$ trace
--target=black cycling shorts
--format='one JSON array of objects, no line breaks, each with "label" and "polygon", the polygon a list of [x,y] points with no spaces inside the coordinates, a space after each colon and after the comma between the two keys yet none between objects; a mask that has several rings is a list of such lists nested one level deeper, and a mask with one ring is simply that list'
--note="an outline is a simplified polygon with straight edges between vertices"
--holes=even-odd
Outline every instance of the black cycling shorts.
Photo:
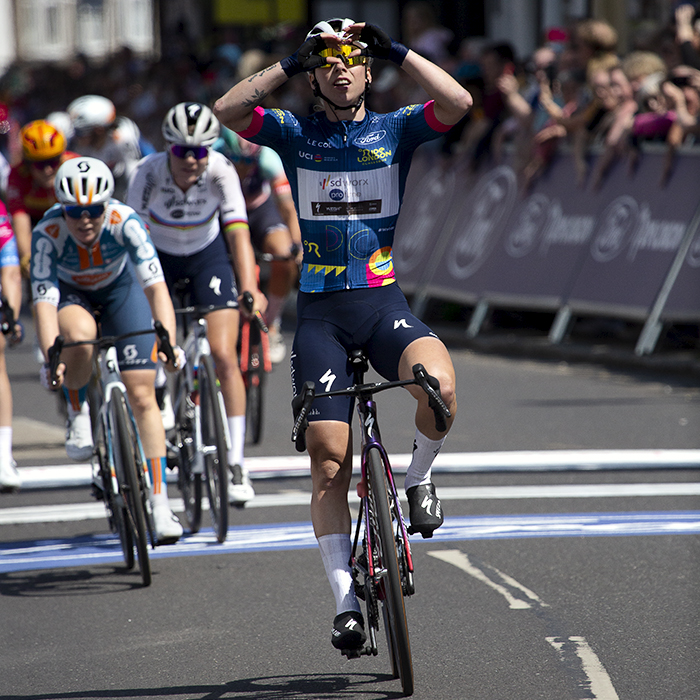
[{"label": "black cycling shorts", "polygon": [[190,304],[197,306],[228,306],[233,309],[238,309],[238,294],[233,269],[228,256],[228,251],[224,237],[220,234],[213,242],[202,250],[194,254],[185,256],[177,256],[158,251],[159,256],[168,288],[173,291],[175,284],[181,280],[190,279],[186,291],[190,294]]},{"label": "black cycling shorts", "polygon": [[[297,297],[297,328],[291,356],[291,371],[294,396],[298,394],[306,381],[314,381],[317,393],[349,387],[352,383],[353,375],[348,359],[348,351],[355,349],[363,349],[374,369],[387,380],[398,380],[398,367],[402,353],[414,340],[424,337],[437,337],[428,326],[414,316],[398,284],[394,283],[383,287],[337,291],[325,293],[299,293]],[[349,423],[352,419],[353,401],[351,397],[333,397],[314,401],[308,420],[335,420]]]}]

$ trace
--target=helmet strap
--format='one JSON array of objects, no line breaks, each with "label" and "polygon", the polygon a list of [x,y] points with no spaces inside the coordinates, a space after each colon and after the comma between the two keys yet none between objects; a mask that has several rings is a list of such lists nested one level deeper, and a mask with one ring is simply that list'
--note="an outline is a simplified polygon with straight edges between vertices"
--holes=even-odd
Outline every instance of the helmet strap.
[{"label": "helmet strap", "polygon": [[338,116],[336,110],[341,111],[353,110],[355,114],[364,102],[366,93],[369,91],[370,84],[366,77],[365,84],[365,88],[363,92],[359,97],[356,103],[344,107],[336,104],[328,98],[322,93],[314,72],[312,78],[313,92],[314,96],[324,100],[330,107],[336,117]]}]

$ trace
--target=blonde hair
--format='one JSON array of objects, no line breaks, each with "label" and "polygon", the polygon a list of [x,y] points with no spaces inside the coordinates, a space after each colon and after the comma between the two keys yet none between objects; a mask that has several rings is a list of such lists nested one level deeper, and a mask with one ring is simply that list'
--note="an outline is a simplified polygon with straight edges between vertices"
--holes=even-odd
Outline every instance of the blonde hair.
[{"label": "blonde hair", "polygon": [[627,55],[622,61],[622,69],[629,80],[634,81],[642,79],[655,73],[667,73],[667,67],[662,58],[654,52],[648,51],[634,51]]},{"label": "blonde hair", "polygon": [[595,52],[615,52],[618,41],[618,35],[616,30],[606,21],[595,19],[588,19],[580,22],[576,27],[576,34],[580,41],[584,42]]}]

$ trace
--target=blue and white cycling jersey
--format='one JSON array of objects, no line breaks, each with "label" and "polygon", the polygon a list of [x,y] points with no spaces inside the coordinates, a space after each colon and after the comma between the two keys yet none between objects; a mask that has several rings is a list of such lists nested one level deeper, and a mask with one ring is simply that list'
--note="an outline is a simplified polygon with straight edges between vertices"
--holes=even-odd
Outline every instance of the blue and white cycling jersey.
[{"label": "blue and white cycling jersey", "polygon": [[80,290],[91,291],[107,288],[119,278],[130,259],[141,287],[145,288],[164,280],[161,264],[144,223],[132,208],[114,199],[107,206],[102,230],[97,240],[88,248],[78,243],[69,232],[59,203],[50,208],[34,229],[32,235],[31,276],[33,302],[49,302],[58,307],[60,299],[59,280]]},{"label": "blue and white cycling jersey", "polygon": [[421,105],[410,105],[392,113],[380,114],[368,111],[362,121],[330,122],[323,112],[302,119],[285,110],[256,108],[250,127],[239,134],[252,142],[272,147],[281,157],[290,183],[300,223],[304,247],[304,261],[300,285],[301,292],[320,292],[383,286],[395,282],[392,255],[393,237],[413,152],[420,144],[438,137],[452,127],[436,120],[433,101]]}]

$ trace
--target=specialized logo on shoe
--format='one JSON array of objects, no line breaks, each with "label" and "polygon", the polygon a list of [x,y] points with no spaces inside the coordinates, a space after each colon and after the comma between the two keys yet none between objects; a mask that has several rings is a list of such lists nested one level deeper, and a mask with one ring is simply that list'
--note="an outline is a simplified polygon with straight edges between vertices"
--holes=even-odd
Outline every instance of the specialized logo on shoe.
[{"label": "specialized logo on shoe", "polygon": [[429,494],[424,497],[424,498],[420,505],[421,509],[422,507],[430,516],[431,512],[430,509],[433,502],[432,496]]},{"label": "specialized logo on shoe", "polygon": [[218,276],[213,276],[210,281],[209,288],[212,289],[217,296],[221,296],[221,286],[222,282],[221,278],[217,277]]},{"label": "specialized logo on shoe", "polygon": [[408,329],[414,327],[408,324],[407,324],[406,320],[402,318],[402,319],[394,321],[394,330],[395,330],[400,327],[402,327]]},{"label": "specialized logo on shoe", "polygon": [[346,622],[345,627],[350,630],[353,631],[358,624],[359,624],[355,619],[351,618]]}]

